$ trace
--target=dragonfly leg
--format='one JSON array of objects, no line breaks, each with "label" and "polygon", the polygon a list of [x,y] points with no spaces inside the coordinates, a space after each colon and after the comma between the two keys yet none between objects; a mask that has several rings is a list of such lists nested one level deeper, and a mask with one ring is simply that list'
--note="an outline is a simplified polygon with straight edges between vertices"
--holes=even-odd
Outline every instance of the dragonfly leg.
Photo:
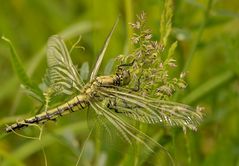
[{"label": "dragonfly leg", "polygon": [[[133,113],[130,111],[119,111],[117,107],[117,105],[116,98],[112,98],[114,99],[110,99],[107,105],[107,109],[108,108],[115,111],[115,113]],[[128,108],[126,109],[131,109],[132,110],[138,108],[137,106],[131,106],[126,102],[128,101],[122,100],[123,107]]]},{"label": "dragonfly leg", "polygon": [[[125,108],[133,110],[134,109],[141,108],[139,106],[135,105],[129,105],[129,104],[126,100],[122,100],[122,103],[125,105],[122,107],[126,107]],[[127,112],[128,112],[128,111],[127,110]]]},{"label": "dragonfly leg", "polygon": [[127,64],[122,64],[118,66],[118,69],[122,69],[122,67],[132,66],[134,64],[135,60],[133,60],[133,61]]},{"label": "dragonfly leg", "polygon": [[42,104],[39,109],[35,112],[35,115],[39,114],[41,111],[42,113],[42,111],[45,106],[45,104]]},{"label": "dragonfly leg", "polygon": [[140,83],[141,76],[140,76],[135,84],[135,87],[130,89],[133,91],[138,92],[140,90],[140,86],[141,82]]},{"label": "dragonfly leg", "polygon": [[107,109],[108,108],[115,111],[115,113],[125,113],[125,111],[119,111],[117,107],[117,105],[116,98],[112,99],[113,100],[110,99],[107,105]]},{"label": "dragonfly leg", "polygon": [[114,98],[113,100],[109,99],[109,102],[107,104],[107,108],[114,110],[116,113],[121,113],[117,108],[116,99]]}]

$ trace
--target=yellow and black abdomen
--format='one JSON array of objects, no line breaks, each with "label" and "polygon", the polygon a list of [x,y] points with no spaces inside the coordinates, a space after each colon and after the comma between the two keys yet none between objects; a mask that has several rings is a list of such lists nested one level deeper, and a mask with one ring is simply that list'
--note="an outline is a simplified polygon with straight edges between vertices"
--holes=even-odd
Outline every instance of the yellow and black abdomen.
[{"label": "yellow and black abdomen", "polygon": [[50,120],[55,120],[57,117],[69,114],[69,113],[81,110],[82,110],[90,105],[89,104],[88,97],[84,95],[78,95],[69,101],[57,107],[46,111],[33,117],[17,122],[11,125],[6,128],[6,132],[10,132],[13,130],[20,129],[22,128],[30,125],[33,124],[43,123]]},{"label": "yellow and black abdomen", "polygon": [[99,88],[102,87],[106,87],[113,88],[116,86],[121,86],[129,83],[130,76],[128,72],[129,71],[123,71],[122,69],[121,73],[117,73],[116,75],[106,76],[102,76],[98,77],[92,82],[86,85],[85,86],[82,91],[80,95],[75,96],[74,98],[63,104],[59,106],[41,113],[33,117],[23,120],[22,120],[11,125],[6,127],[6,132],[10,132],[14,130],[23,128],[32,124],[39,123],[43,123],[49,120],[55,120],[57,117],[69,114],[69,113],[77,111],[82,110],[90,105],[90,102],[94,102],[101,101],[102,99],[100,95],[98,93]]}]

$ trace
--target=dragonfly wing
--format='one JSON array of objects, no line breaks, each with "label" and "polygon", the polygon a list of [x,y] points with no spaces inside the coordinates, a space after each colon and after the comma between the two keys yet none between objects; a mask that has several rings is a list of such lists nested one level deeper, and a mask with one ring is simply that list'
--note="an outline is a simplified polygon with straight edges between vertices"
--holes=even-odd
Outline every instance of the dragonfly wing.
[{"label": "dragonfly wing", "polygon": [[99,68],[101,64],[107,48],[108,46],[113,33],[118,23],[119,19],[120,18],[118,18],[115,23],[113,27],[106,40],[105,41],[104,45],[99,55],[93,70],[91,74],[90,81],[92,81],[96,76],[98,72]]},{"label": "dragonfly wing", "polygon": [[202,115],[199,109],[195,111],[194,109],[186,105],[175,102],[160,100],[154,99],[147,97],[142,97],[138,95],[130,93],[108,88],[103,88],[103,90],[99,92],[106,97],[111,98],[109,100],[116,99],[116,103],[115,107],[122,113],[127,116],[141,122],[150,123],[162,123],[171,126],[180,126],[184,128],[188,128],[194,130],[196,130],[202,118]]},{"label": "dragonfly wing", "polygon": [[47,58],[48,68],[47,75],[49,83],[51,86],[60,87],[62,92],[67,94],[71,93],[72,89],[78,90],[78,91],[82,88],[84,84],[82,80],[81,79],[76,67],[74,66],[70,57],[69,52],[63,40],[60,36],[56,35],[53,36],[48,39],[47,50]]},{"label": "dragonfly wing", "polygon": [[119,135],[120,136],[131,145],[132,145],[134,141],[132,140],[135,140],[143,144],[148,150],[153,151],[153,148],[155,145],[160,147],[163,148],[163,147],[146,134],[139,130],[133,125],[126,120],[122,115],[123,114],[119,114],[111,110],[104,105],[103,105],[96,103],[91,103],[91,107],[96,111],[101,113],[101,116],[108,120],[112,126],[113,127],[114,127]]},{"label": "dragonfly wing", "polygon": [[[107,142],[111,144],[113,139],[113,137],[115,134],[115,130],[114,130],[112,125],[109,125],[109,121],[101,114],[98,113],[98,112],[91,109],[88,111],[87,112],[87,121],[89,128],[95,128],[99,131],[99,135],[97,135],[97,138],[100,139],[107,140]],[[94,106],[95,109],[98,106]],[[110,145],[112,146],[114,144]],[[100,134],[101,133],[103,134]]]}]

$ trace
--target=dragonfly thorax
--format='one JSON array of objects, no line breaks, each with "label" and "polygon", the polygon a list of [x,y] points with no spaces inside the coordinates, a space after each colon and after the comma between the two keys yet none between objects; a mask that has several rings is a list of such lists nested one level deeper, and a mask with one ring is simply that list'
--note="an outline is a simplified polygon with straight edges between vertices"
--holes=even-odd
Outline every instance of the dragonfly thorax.
[{"label": "dragonfly thorax", "polygon": [[86,95],[86,96],[93,97],[98,96],[97,93],[98,90],[102,87],[110,88],[114,88],[118,86],[121,86],[128,85],[130,81],[130,74],[128,70],[126,70],[120,69],[115,75],[105,76],[101,76],[97,77],[91,82],[84,87],[83,93],[87,94]]}]

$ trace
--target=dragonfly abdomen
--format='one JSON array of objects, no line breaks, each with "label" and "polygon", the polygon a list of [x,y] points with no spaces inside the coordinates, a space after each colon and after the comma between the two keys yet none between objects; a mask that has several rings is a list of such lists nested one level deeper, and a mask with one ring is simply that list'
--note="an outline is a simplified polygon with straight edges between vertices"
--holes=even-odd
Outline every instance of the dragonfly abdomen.
[{"label": "dragonfly abdomen", "polygon": [[94,102],[101,101],[102,99],[97,93],[100,87],[107,87],[111,88],[113,86],[120,86],[128,84],[130,76],[128,71],[125,71],[121,69],[120,72],[115,75],[109,76],[102,76],[98,77],[91,83],[85,86],[85,89],[83,90],[81,95],[76,96],[72,99],[65,103],[59,106],[49,110],[45,111],[40,114],[36,115],[35,116],[15,123],[7,127],[6,128],[6,132],[10,132],[17,129],[21,129],[22,128],[30,125],[33,124],[43,123],[50,120],[55,120],[57,117],[69,114],[69,113],[77,111],[82,110],[90,105],[90,102]]},{"label": "dragonfly abdomen", "polygon": [[21,129],[22,128],[30,125],[33,124],[43,123],[50,120],[55,120],[57,117],[69,114],[69,113],[81,110],[89,106],[89,102],[86,95],[78,95],[69,101],[64,104],[52,109],[46,111],[33,117],[17,122],[11,125],[6,128],[6,132],[10,132],[17,129]]}]

